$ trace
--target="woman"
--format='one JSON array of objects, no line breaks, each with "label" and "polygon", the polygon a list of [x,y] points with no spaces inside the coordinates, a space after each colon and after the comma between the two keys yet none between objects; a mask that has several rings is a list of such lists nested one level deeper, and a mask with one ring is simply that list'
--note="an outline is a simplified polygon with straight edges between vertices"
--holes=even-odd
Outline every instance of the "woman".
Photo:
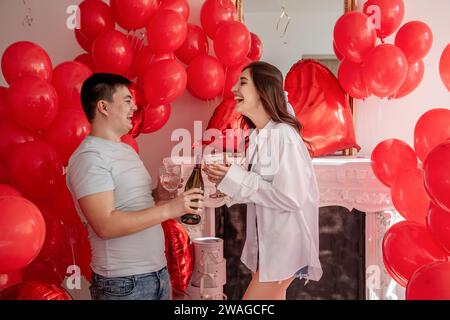
[{"label": "woman", "polygon": [[232,89],[236,103],[236,110],[253,130],[249,137],[249,146],[247,152],[248,168],[243,168],[234,164],[229,167],[224,165],[212,164],[204,167],[209,179],[218,184],[218,189],[232,198],[233,202],[247,203],[247,236],[241,258],[242,262],[253,272],[253,277],[243,297],[244,300],[281,300],[286,299],[286,289],[296,277],[318,281],[322,274],[319,258],[318,219],[318,189],[310,156],[300,136],[301,126],[293,114],[288,111],[288,106],[283,88],[283,78],[281,73],[276,67],[264,62],[253,62],[244,69],[237,83]]}]

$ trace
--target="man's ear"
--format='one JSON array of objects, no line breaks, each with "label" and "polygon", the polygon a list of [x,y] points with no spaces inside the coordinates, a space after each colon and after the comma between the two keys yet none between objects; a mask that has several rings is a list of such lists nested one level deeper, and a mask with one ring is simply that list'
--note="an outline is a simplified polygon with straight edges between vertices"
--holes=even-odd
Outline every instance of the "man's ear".
[{"label": "man's ear", "polygon": [[108,115],[108,103],[104,100],[99,100],[97,103],[97,111],[101,114],[102,114],[106,116]]}]

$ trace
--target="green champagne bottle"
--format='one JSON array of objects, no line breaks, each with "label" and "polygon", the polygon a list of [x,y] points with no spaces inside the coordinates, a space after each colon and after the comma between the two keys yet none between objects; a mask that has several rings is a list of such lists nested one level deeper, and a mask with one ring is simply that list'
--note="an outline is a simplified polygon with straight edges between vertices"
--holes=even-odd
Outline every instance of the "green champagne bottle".
[{"label": "green champagne bottle", "polygon": [[[193,188],[198,188],[204,191],[204,184],[201,172],[201,163],[199,158],[197,158],[196,164],[187,182],[185,187],[185,191],[189,190]],[[181,222],[182,222],[189,225],[195,225],[201,222],[201,216],[197,214],[194,214],[188,213],[181,216]],[[194,200],[197,201],[199,200]]]}]

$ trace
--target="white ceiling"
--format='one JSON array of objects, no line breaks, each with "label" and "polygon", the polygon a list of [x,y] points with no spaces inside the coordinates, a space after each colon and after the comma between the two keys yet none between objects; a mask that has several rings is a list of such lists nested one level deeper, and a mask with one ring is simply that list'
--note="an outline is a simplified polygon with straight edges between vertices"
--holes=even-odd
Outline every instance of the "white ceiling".
[{"label": "white ceiling", "polygon": [[300,11],[305,12],[318,12],[334,11],[342,9],[343,12],[344,8],[344,0],[243,0],[244,12],[244,16],[246,12],[247,13],[262,12],[281,12],[281,6],[284,2],[287,13]]}]

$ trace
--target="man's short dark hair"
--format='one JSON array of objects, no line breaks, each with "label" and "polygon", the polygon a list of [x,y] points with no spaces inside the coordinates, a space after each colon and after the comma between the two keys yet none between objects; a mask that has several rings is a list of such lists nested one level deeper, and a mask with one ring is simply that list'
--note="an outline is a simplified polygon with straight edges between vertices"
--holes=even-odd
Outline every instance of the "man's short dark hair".
[{"label": "man's short dark hair", "polygon": [[131,85],[131,81],[124,77],[119,75],[107,73],[95,73],[84,81],[81,91],[81,101],[84,111],[89,122],[92,122],[95,116],[96,106],[99,100],[105,100],[111,102],[113,101],[113,94],[115,93],[118,86],[127,86],[127,87]]}]

